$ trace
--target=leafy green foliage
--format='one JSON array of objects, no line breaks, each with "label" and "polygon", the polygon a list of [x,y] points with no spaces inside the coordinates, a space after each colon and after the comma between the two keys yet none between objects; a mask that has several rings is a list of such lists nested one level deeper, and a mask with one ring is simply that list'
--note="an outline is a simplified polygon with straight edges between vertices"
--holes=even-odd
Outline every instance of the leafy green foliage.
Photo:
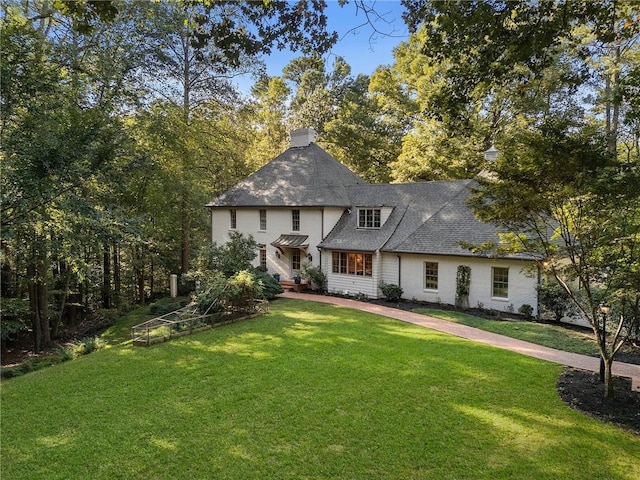
[{"label": "leafy green foliage", "polygon": [[532,318],[533,312],[534,310],[532,306],[528,304],[522,304],[518,309],[518,313],[519,313],[524,316],[528,319]]},{"label": "leafy green foliage", "polygon": [[400,301],[403,293],[403,289],[399,285],[387,283],[381,283],[379,287],[381,291],[385,297],[387,301],[396,303]]},{"label": "leafy green foliage", "polygon": [[182,300],[178,301],[161,301],[152,303],[149,307],[149,313],[155,316],[161,316],[166,314],[180,309],[184,307],[188,304],[188,300]]},{"label": "leafy green foliage", "polygon": [[275,278],[271,275],[257,269],[254,271],[254,275],[257,282],[262,285],[262,295],[265,299],[270,300],[274,299],[278,295],[284,292],[283,288]]},{"label": "leafy green foliage", "polygon": [[205,253],[205,257],[201,262],[202,266],[209,269],[221,271],[227,277],[231,277],[241,271],[251,269],[251,262],[257,257],[258,245],[251,235],[245,235],[241,232],[232,230],[229,234],[229,241],[222,245],[213,244],[209,252]]},{"label": "leafy green foliage", "polygon": [[573,310],[573,304],[570,297],[562,286],[556,282],[546,282],[541,284],[537,287],[538,295],[538,299],[541,307],[552,313],[556,321],[560,321],[562,318]]},{"label": "leafy green foliage", "polygon": [[29,324],[29,317],[30,309],[28,301],[14,298],[6,298],[0,295],[0,337],[3,342],[13,337],[14,335],[27,329]]},{"label": "leafy green foliage", "polygon": [[469,295],[471,279],[471,267],[467,265],[460,265],[457,267],[456,282],[456,296],[461,297]]},{"label": "leafy green foliage", "polygon": [[319,266],[315,266],[309,262],[303,264],[300,273],[301,278],[307,281],[310,285],[312,289],[321,292],[325,292],[327,288],[327,280],[326,276]]},{"label": "leafy green foliage", "polygon": [[[203,314],[227,310],[236,311],[252,311],[254,299],[264,298],[264,284],[261,277],[248,270],[243,270],[230,277],[226,277],[219,271],[211,271],[206,276],[199,279],[200,284],[194,296],[194,301],[199,312]],[[276,288],[270,283],[268,288],[271,293]]]}]

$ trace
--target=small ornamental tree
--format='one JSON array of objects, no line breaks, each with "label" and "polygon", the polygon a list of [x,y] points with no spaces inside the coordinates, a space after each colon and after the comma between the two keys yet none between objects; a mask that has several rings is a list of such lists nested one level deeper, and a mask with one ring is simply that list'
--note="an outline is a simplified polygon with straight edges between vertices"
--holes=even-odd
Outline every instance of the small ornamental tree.
[{"label": "small ornamental tree", "polygon": [[[640,194],[637,187],[640,183],[640,169],[620,169],[606,148],[606,138],[589,125],[576,125],[561,119],[548,119],[540,129],[526,129],[515,133],[504,145],[504,151],[493,166],[493,176],[478,180],[480,184],[472,201],[475,212],[483,220],[495,224],[511,234],[501,236],[502,244],[494,246],[495,250],[513,254],[526,252],[537,254],[537,264],[542,272],[553,277],[562,288],[578,313],[590,323],[604,367],[605,397],[612,398],[613,390],[611,367],[616,354],[631,335],[638,319],[631,306],[640,304]],[[611,304],[611,310],[604,320],[600,307],[603,302]]]},{"label": "small ornamental tree", "polygon": [[228,278],[233,276],[239,272],[245,270],[250,270],[252,267],[251,262],[256,258],[259,245],[250,234],[246,236],[240,232],[233,231],[229,233],[229,241],[224,244],[220,245],[214,242],[209,253],[205,256],[203,268],[206,268],[221,271]]}]

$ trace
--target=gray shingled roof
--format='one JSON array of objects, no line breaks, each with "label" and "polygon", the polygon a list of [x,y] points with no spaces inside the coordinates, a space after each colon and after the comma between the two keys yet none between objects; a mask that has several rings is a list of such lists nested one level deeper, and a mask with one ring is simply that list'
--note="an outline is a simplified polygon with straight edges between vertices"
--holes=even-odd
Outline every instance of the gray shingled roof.
[{"label": "gray shingled roof", "polygon": [[[440,181],[399,184],[368,184],[313,142],[310,146],[290,148],[206,206],[215,207],[344,207],[345,211],[333,229],[318,246],[325,249],[371,251],[381,250],[386,252],[468,256],[474,254],[460,246],[461,241],[475,245],[498,240],[496,227],[478,220],[466,203],[475,182],[471,180]],[[392,212],[380,229],[357,229],[357,207],[392,207]],[[531,259],[526,255],[518,255],[514,258]]]},{"label": "gray shingled roof", "polygon": [[[472,180],[454,180],[403,184],[361,185],[351,189],[352,214],[345,212],[334,228],[319,246],[326,249],[374,251],[379,249],[386,252],[432,254],[438,255],[479,256],[460,246],[461,241],[476,244],[499,240],[496,227],[478,220],[466,203],[472,188],[476,183]],[[359,206],[366,207],[393,206],[394,210],[383,226],[378,230],[358,229],[355,209]],[[532,258],[526,255],[518,255],[513,258]]]},{"label": "gray shingled roof", "polygon": [[271,207],[316,206],[350,206],[348,188],[366,182],[314,143],[306,147],[290,148],[241,182],[207,205],[209,207],[248,207],[267,206]]}]

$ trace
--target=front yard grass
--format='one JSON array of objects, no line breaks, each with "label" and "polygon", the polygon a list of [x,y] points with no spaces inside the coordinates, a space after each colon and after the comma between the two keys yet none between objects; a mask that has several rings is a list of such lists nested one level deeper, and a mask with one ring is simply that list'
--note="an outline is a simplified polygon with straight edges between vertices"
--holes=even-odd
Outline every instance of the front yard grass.
[{"label": "front yard grass", "polygon": [[1,383],[1,478],[22,479],[303,479],[457,479],[462,478],[485,479],[640,479],[640,438],[569,409],[557,396],[555,384],[562,367],[371,314],[318,303],[283,299],[272,303],[271,314],[146,348],[124,343],[81,358]]},{"label": "front yard grass", "polygon": [[598,356],[598,350],[593,338],[593,333],[587,330],[583,332],[576,329],[570,329],[560,325],[556,325],[526,321],[496,320],[486,319],[456,311],[422,308],[416,308],[414,312],[474,327],[479,329],[526,341],[547,347],[584,355]]}]

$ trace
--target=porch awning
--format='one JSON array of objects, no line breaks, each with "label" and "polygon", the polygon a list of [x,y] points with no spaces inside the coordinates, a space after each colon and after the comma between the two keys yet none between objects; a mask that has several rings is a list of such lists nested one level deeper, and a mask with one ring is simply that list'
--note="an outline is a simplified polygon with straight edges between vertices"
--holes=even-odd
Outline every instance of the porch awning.
[{"label": "porch awning", "polygon": [[308,235],[282,234],[275,241],[271,242],[271,245],[277,248],[308,248],[308,241],[307,243]]}]

